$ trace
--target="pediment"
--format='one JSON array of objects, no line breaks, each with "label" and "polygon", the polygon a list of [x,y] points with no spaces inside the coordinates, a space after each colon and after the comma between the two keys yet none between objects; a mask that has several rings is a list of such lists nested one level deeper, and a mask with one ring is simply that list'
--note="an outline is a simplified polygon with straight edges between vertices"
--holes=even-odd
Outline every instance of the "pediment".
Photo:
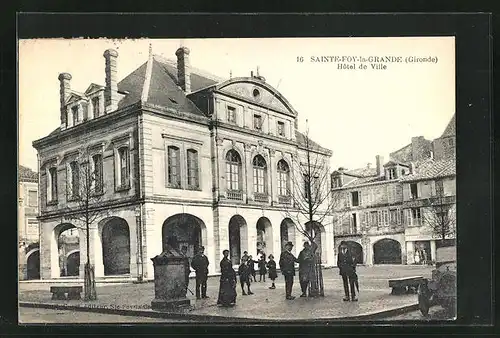
[{"label": "pediment", "polygon": [[86,101],[88,99],[81,95],[76,93],[72,93],[68,98],[66,101],[67,104],[74,103],[84,100]]},{"label": "pediment", "polygon": [[92,83],[85,92],[85,94],[93,93],[100,90],[104,90],[104,86],[99,85],[94,83]]},{"label": "pediment", "polygon": [[243,99],[254,104],[270,108],[277,111],[282,112],[288,115],[296,116],[296,112],[282,96],[280,93],[270,86],[264,83],[260,83],[254,80],[248,79],[243,79],[239,81],[229,81],[218,88],[220,92],[229,94]]}]

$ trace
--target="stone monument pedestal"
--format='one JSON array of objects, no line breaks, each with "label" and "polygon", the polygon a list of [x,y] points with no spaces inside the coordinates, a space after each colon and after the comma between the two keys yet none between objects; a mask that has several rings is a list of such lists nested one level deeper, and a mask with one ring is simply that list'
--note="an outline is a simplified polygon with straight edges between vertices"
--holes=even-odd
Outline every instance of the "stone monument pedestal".
[{"label": "stone monument pedestal", "polygon": [[185,279],[189,270],[189,261],[187,257],[183,255],[180,251],[172,248],[169,248],[161,254],[151,259],[153,261],[154,269],[155,297],[151,304],[152,310],[173,310],[189,306],[191,301],[186,298],[188,281]]}]

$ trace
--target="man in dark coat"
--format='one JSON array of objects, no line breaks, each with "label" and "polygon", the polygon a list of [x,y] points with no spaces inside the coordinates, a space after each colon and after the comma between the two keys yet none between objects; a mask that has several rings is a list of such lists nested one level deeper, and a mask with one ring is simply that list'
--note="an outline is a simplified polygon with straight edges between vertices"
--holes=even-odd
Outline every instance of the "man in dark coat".
[{"label": "man in dark coat", "polygon": [[307,297],[307,288],[311,280],[314,276],[313,270],[314,268],[314,260],[315,256],[312,248],[309,242],[304,242],[304,246],[303,250],[299,254],[298,258],[299,266],[299,280],[301,288],[302,293],[300,297]]},{"label": "man in dark coat", "polygon": [[209,263],[208,259],[204,254],[204,248],[205,247],[201,246],[197,254],[193,257],[191,265],[195,271],[196,275],[196,298],[200,300],[200,287],[201,289],[201,298],[210,298],[206,294],[207,287],[208,271],[208,267]]},{"label": "man in dark coat", "polygon": [[357,275],[355,269],[355,261],[344,240],[340,245],[340,251],[338,254],[337,265],[339,269],[339,273],[342,277],[344,289],[345,294],[344,301],[357,301],[355,289],[355,284]]},{"label": "man in dark coat", "polygon": [[291,252],[293,247],[293,243],[289,241],[285,245],[285,251],[282,252],[280,257],[279,264],[282,273],[285,279],[285,283],[286,299],[291,300],[295,299],[295,297],[291,295],[295,273],[295,267],[294,263],[299,261],[295,257]]}]

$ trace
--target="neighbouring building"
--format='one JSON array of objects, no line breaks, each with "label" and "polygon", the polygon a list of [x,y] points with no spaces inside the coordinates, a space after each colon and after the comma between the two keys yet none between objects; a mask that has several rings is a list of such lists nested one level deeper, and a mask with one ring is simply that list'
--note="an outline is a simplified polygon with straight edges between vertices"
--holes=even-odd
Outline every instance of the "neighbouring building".
[{"label": "neighbouring building", "polygon": [[40,276],[39,237],[39,224],[37,219],[38,213],[38,174],[29,168],[23,166],[19,166],[18,177],[18,221],[19,255],[18,259],[19,275],[19,280],[30,279],[38,279]]},{"label": "neighbouring building", "polygon": [[[138,68],[121,80],[117,79],[118,53],[113,50],[105,50],[105,85],[92,84],[82,93],[71,88],[71,74],[60,73],[60,126],[47,136],[32,143],[38,152],[40,177],[40,250],[42,279],[56,278],[77,273],[82,277],[87,255],[87,234],[83,226],[72,219],[82,197],[78,194],[81,168],[89,168],[93,175],[92,194],[100,198],[99,208],[108,211],[91,224],[89,235],[90,259],[95,265],[95,277],[120,276],[142,279],[154,278],[151,259],[168,246],[186,247],[191,257],[199,245],[203,245],[210,262],[209,274],[217,273],[223,249],[229,249],[234,265],[238,264],[244,250],[255,256],[260,250],[279,257],[283,242],[294,241],[296,253],[302,246],[303,237],[298,235],[291,220],[283,215],[284,206],[290,207],[292,190],[290,180],[294,173],[293,161],[304,157],[304,135],[297,130],[297,113],[287,100],[260,75],[223,79],[190,66],[188,48],[182,47],[176,51],[177,60],[172,62],[150,52],[147,60]],[[324,264],[333,264],[333,240],[333,226],[316,224],[315,228],[320,244]],[[332,152],[317,145],[314,152],[328,163]],[[61,237],[72,238],[73,248],[60,249]]]},{"label": "neighbouring building", "polygon": [[[421,136],[412,138],[412,142],[404,147],[390,154],[390,160],[384,163],[382,156],[376,156],[376,166],[350,170],[340,168],[332,173],[332,194],[338,202],[335,209],[334,224],[334,243],[337,251],[341,241],[347,241],[360,264],[414,264],[423,261],[430,262],[435,259],[436,237],[429,225],[431,210],[440,210],[449,206],[449,220],[454,219],[455,189],[455,152],[448,147],[455,142],[454,116],[442,136],[434,141],[430,141]],[[436,185],[439,192],[445,191],[444,203],[436,208]],[[429,198],[434,198],[433,207],[429,207]],[[433,149],[437,150],[439,157],[435,158]],[[415,251],[422,259],[415,259]]]}]

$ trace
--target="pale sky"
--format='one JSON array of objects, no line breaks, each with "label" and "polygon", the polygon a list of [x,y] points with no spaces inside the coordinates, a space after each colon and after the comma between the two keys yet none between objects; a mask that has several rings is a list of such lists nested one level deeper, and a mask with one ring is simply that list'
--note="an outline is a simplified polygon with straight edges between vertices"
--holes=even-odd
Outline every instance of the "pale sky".
[{"label": "pale sky", "polygon": [[[278,89],[299,113],[299,130],[304,131],[307,118],[312,139],[333,151],[332,170],[341,166],[351,169],[362,167],[371,162],[374,167],[376,154],[384,155],[386,162],[390,153],[410,143],[412,136],[422,136],[430,140],[440,136],[455,112],[455,42],[453,37],[398,38],[305,38],[231,39],[184,39],[182,43],[191,50],[190,61],[192,66],[227,79],[231,70],[233,77],[247,76],[259,66],[260,73],[270,85]],[[37,156],[31,142],[47,135],[60,125],[59,110],[59,73],[66,72],[72,74],[71,89],[84,92],[92,82],[104,85],[104,49],[113,48],[119,52],[117,64],[118,80],[122,79],[146,61],[150,42],[154,53],[175,60],[175,52],[181,43],[179,39],[136,39],[118,40],[96,39],[38,39],[36,40],[19,40],[19,163],[37,171]],[[386,70],[372,70],[368,61],[366,70],[339,70],[336,63],[311,63],[311,56],[351,56],[362,57],[377,56],[424,57],[437,57],[437,63],[389,63]],[[304,62],[298,63],[297,56],[304,56]]]}]

